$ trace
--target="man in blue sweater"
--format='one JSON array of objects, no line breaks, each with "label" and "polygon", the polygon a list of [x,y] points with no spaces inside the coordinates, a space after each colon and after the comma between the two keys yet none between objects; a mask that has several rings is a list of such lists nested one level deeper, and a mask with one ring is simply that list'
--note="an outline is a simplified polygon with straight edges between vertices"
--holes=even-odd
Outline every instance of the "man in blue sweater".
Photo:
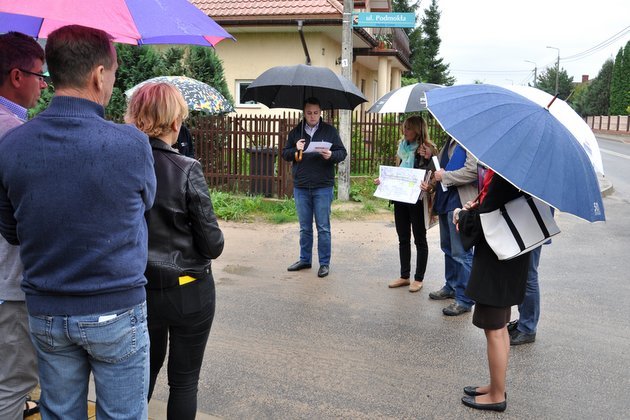
[{"label": "man in blue sweater", "polygon": [[8,132],[0,143],[0,232],[10,244],[19,245],[24,268],[22,287],[25,293],[31,331],[38,357],[41,389],[42,418],[86,418],[89,374],[93,374],[96,387],[97,418],[146,419],[149,370],[144,279],[147,257],[147,228],[144,215],[154,201],[156,185],[152,154],[147,136],[132,126],[115,124],[104,119],[104,107],[111,97],[117,66],[116,52],[106,32],[78,26],[67,26],[50,33],[46,47],[46,60],[56,92],[49,108],[30,121]]}]

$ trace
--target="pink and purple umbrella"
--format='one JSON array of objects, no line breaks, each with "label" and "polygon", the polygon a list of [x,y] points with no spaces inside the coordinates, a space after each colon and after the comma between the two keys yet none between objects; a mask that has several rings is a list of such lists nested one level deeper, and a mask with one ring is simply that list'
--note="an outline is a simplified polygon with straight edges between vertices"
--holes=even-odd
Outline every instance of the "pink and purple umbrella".
[{"label": "pink and purple umbrella", "polygon": [[187,44],[205,46],[213,46],[225,38],[234,39],[230,34],[204,13],[186,0],[4,0],[0,0],[0,32],[17,31],[39,38],[46,38],[50,32],[62,26],[75,24],[104,30],[114,37],[115,42],[140,45],[147,44]]}]

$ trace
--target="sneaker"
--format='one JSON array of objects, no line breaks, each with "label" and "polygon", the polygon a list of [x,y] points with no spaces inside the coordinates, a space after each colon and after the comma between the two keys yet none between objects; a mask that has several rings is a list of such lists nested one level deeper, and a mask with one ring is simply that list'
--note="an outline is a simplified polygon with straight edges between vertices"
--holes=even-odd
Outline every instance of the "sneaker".
[{"label": "sneaker", "polygon": [[518,320],[513,320],[515,321],[510,321],[507,325],[507,329],[510,336],[512,336],[517,330],[518,324]]},{"label": "sneaker", "polygon": [[515,330],[515,333],[511,334],[510,337],[510,345],[513,346],[535,342],[536,334],[537,333],[524,333],[517,330]]},{"label": "sneaker", "polygon": [[388,287],[391,288],[395,288],[399,287],[406,286],[410,285],[410,281],[409,279],[399,278],[389,283]]},{"label": "sneaker", "polygon": [[518,318],[517,320],[508,322],[508,331],[511,332],[516,331],[516,328],[518,328]]},{"label": "sneaker", "polygon": [[455,295],[454,291],[448,291],[444,286],[442,289],[429,293],[429,295],[430,299],[437,300],[454,299]]},{"label": "sneaker", "polygon": [[423,282],[421,281],[414,281],[410,284],[409,289],[409,291],[412,292],[416,292],[420,290],[423,286]]},{"label": "sneaker", "polygon": [[449,316],[457,316],[467,312],[471,312],[471,308],[466,306],[460,305],[456,302],[453,302],[442,310],[443,314]]}]

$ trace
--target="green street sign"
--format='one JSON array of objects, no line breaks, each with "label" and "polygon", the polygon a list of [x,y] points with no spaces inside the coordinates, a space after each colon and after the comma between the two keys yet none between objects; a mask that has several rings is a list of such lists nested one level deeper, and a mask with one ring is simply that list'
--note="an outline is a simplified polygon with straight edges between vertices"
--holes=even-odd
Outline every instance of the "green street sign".
[{"label": "green street sign", "polygon": [[361,12],[359,13],[353,13],[353,18],[352,22],[354,27],[390,28],[415,28],[415,13],[379,13]]}]

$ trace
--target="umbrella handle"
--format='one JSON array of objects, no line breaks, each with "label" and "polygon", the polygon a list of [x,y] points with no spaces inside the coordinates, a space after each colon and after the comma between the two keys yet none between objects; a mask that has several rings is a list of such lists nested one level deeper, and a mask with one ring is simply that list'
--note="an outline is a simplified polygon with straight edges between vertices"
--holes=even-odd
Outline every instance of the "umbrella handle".
[{"label": "umbrella handle", "polygon": [[300,150],[295,152],[295,159],[297,162],[301,162],[302,160],[302,150]]}]

